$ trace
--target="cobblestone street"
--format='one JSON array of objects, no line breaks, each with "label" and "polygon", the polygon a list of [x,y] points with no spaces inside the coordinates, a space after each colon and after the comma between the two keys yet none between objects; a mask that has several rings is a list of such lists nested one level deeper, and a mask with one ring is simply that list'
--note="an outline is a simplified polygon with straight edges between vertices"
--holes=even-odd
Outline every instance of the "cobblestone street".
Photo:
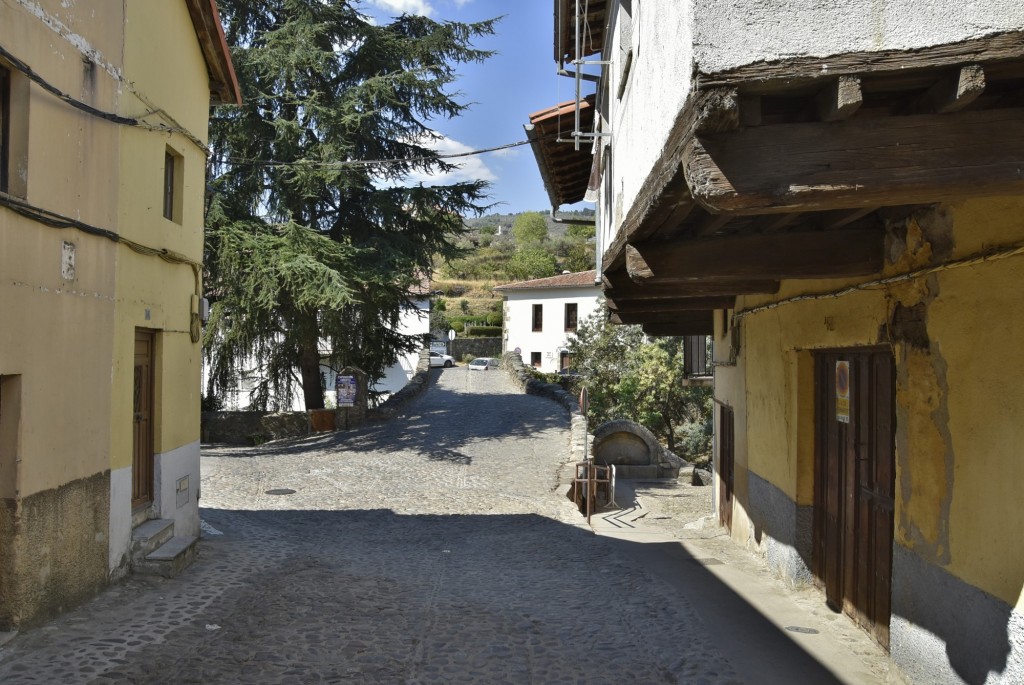
[{"label": "cobblestone street", "polygon": [[[16,638],[0,649],[0,683],[48,683],[729,683],[748,682],[713,643],[700,616],[685,596],[622,552],[621,542],[594,535],[557,488],[568,453],[568,416],[555,402],[521,394],[502,373],[471,373],[457,367],[436,372],[431,387],[394,420],[355,432],[250,448],[204,448],[202,491],[204,534],[197,563],[173,580],[137,576],[114,586],[86,606]],[[823,682],[811,672],[806,682]]]}]

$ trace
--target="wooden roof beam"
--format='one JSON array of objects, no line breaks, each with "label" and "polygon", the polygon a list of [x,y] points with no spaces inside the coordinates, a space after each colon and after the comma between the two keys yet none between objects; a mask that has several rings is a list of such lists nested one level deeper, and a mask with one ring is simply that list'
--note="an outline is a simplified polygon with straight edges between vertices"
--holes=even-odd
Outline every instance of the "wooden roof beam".
[{"label": "wooden roof beam", "polygon": [[854,114],[863,104],[863,98],[860,79],[856,76],[840,76],[831,83],[818,94],[815,101],[818,117],[823,121],[837,121],[848,118]]},{"label": "wooden roof beam", "polygon": [[673,337],[693,335],[714,335],[714,322],[713,318],[714,312],[708,312],[699,312],[699,316],[686,319],[678,319],[672,322],[654,322],[643,324],[642,329],[648,335],[656,337],[672,336]]},{"label": "wooden roof beam", "polygon": [[669,313],[611,313],[609,321],[616,325],[659,324],[669,324],[686,327],[691,329],[696,328],[698,332],[688,333],[694,335],[701,334],[700,331],[710,324],[713,333],[713,310],[696,311]]},{"label": "wooden roof beam", "polygon": [[627,271],[632,279],[639,283],[661,284],[693,281],[706,278],[748,278],[770,280],[794,278],[820,278],[864,275],[879,272],[883,265],[884,237],[880,230],[840,230],[727,236],[696,241],[673,241],[627,246]]},{"label": "wooden roof beam", "polygon": [[965,109],[984,92],[986,83],[984,69],[980,64],[962,66],[953,73],[937,82],[907,108],[907,114],[939,113],[943,114],[955,112]]},{"label": "wooden roof beam", "polygon": [[735,302],[735,296],[705,296],[701,297],[677,298],[660,300],[622,299],[617,300],[606,298],[606,305],[612,312],[627,313],[647,313],[684,312],[698,310],[704,310],[733,309]]},{"label": "wooden roof beam", "polygon": [[839,123],[815,122],[746,128],[724,134],[697,137],[690,141],[684,160],[687,182],[694,198],[711,213],[746,215],[933,203],[964,197],[1024,194],[1024,174],[1020,174],[1020,161],[1024,156],[1024,107],[947,114],[847,120]]},{"label": "wooden roof beam", "polygon": [[749,294],[775,294],[779,288],[779,282],[775,280],[741,279],[688,281],[661,285],[649,285],[634,283],[623,271],[622,278],[617,278],[610,284],[605,280],[605,295],[607,299],[618,300],[638,300],[651,301],[672,300],[689,297],[726,297]]}]

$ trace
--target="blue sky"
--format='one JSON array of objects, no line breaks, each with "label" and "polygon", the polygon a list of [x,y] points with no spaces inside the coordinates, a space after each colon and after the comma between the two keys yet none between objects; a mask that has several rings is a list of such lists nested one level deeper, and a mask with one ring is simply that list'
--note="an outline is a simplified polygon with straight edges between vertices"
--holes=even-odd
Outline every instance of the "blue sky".
[{"label": "blue sky", "polygon": [[[461,68],[462,78],[454,85],[463,95],[461,101],[474,103],[459,119],[433,121],[435,129],[446,137],[435,146],[443,152],[457,152],[491,147],[524,140],[526,136],[523,126],[531,113],[573,98],[573,79],[557,76],[553,52],[553,19],[554,3],[550,0],[363,0],[363,9],[383,22],[402,12],[424,14],[434,19],[467,22],[503,16],[494,35],[477,41],[477,47],[498,52],[482,64],[466,65]],[[526,145],[505,151],[464,158],[460,170],[453,175],[453,180],[483,178],[491,183],[491,202],[501,203],[490,211],[500,213],[551,209],[530,145]],[[416,177],[427,184],[437,180]]]}]

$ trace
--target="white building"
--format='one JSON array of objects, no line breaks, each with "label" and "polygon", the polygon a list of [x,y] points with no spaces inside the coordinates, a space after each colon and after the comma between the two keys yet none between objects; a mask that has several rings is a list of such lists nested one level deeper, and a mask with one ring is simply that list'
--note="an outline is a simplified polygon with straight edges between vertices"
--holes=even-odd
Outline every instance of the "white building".
[{"label": "white building", "polygon": [[572,367],[567,347],[568,340],[574,336],[578,324],[600,307],[603,299],[600,288],[595,282],[596,272],[592,270],[508,284],[493,288],[504,296],[503,352],[518,351],[525,362],[542,372],[549,373]]}]

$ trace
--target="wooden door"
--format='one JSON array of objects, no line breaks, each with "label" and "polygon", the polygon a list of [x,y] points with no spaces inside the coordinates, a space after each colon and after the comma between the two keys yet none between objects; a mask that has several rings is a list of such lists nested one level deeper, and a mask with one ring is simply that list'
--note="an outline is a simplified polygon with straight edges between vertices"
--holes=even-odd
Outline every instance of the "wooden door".
[{"label": "wooden door", "polygon": [[133,406],[133,452],[132,475],[132,510],[149,505],[153,500],[154,459],[152,419],[153,401],[153,379],[154,335],[152,331],[137,329],[135,337]]},{"label": "wooden door", "polygon": [[891,606],[891,576],[895,479],[895,367],[889,350],[870,349],[829,352],[816,356],[817,409],[814,528],[814,557],[816,576],[825,589],[828,606],[848,614],[888,649]]},{"label": "wooden door", "polygon": [[720,524],[731,530],[732,518],[732,504],[734,488],[735,468],[734,443],[734,414],[732,408],[722,405],[720,409],[719,422],[719,514]]}]

